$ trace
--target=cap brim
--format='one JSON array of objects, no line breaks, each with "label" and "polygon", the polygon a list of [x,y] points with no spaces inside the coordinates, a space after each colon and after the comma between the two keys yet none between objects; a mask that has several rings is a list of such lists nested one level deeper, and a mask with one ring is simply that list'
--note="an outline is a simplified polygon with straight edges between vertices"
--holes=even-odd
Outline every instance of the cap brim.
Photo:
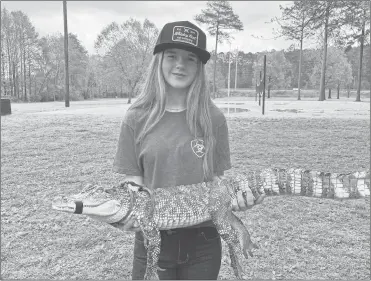
[{"label": "cap brim", "polygon": [[153,54],[154,54],[158,53],[167,49],[176,48],[177,48],[192,52],[196,54],[205,65],[210,58],[210,56],[211,56],[209,52],[196,47],[180,43],[176,43],[172,42],[173,43],[163,43],[156,46],[155,46]]}]

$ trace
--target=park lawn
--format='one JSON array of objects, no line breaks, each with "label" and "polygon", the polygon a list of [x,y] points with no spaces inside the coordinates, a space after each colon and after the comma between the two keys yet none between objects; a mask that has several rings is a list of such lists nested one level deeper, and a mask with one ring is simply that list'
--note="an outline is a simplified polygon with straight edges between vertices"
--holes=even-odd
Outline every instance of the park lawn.
[{"label": "park lawn", "polygon": [[[51,209],[51,200],[55,195],[77,193],[88,183],[99,183],[105,185],[117,184],[124,177],[113,173],[111,169],[122,116],[41,113],[18,114],[2,117],[1,186],[1,279],[102,279],[130,279],[134,236],[85,217],[56,212]],[[342,201],[291,196],[267,197],[263,204],[239,215],[249,229],[253,239],[260,247],[253,258],[243,261],[246,271],[252,279],[370,279],[370,215],[362,199]],[[230,138],[231,157],[233,169],[225,174],[271,167],[295,167],[341,173],[369,169],[370,161],[370,133],[369,120],[324,119],[308,119],[228,118]],[[225,258],[219,275],[219,279],[233,279],[234,275]],[[225,242],[222,254],[226,255]]]}]

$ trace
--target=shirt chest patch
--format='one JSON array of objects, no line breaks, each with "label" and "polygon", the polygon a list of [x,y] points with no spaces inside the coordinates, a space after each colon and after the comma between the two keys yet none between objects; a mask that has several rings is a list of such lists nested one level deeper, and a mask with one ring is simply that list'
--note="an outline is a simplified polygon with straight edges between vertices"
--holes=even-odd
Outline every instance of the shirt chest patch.
[{"label": "shirt chest patch", "polygon": [[195,139],[191,141],[191,147],[193,152],[196,156],[200,158],[204,156],[205,154],[205,150],[204,141],[201,139]]}]

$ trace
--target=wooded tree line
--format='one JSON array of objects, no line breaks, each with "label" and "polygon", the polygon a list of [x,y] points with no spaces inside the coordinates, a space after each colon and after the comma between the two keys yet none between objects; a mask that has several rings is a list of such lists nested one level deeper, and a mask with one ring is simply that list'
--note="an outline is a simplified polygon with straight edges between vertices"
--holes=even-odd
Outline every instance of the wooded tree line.
[{"label": "wooded tree line", "polygon": [[[3,7],[1,21],[1,38],[2,42],[1,55],[1,66],[2,84],[1,91],[2,95],[8,95],[18,100],[29,101],[41,101],[60,100],[64,99],[64,46],[63,35],[59,34],[45,36],[40,38],[27,15],[20,11],[10,13]],[[69,34],[69,53],[70,87],[73,99],[78,99],[85,96],[88,75],[89,57],[86,50],[78,39],[76,35]]]},{"label": "wooded tree line", "polygon": [[283,15],[279,18],[272,19],[272,21],[276,21],[280,26],[279,34],[291,40],[296,40],[300,45],[300,51],[298,85],[299,89],[298,100],[300,98],[302,58],[303,44],[310,38],[317,38],[322,51],[321,56],[321,71],[319,85],[319,100],[325,100],[325,90],[329,80],[339,79],[332,75],[328,75],[328,50],[329,46],[336,47],[341,50],[348,51],[355,45],[360,45],[359,58],[357,94],[356,101],[360,101],[360,93],[362,80],[364,47],[368,39],[368,45],[371,40],[370,33],[370,14],[371,6],[370,1],[331,0],[321,1],[301,0],[303,1],[294,1],[292,5],[285,7],[280,6]]},{"label": "wooded tree line", "polygon": [[[298,88],[299,63],[300,49],[289,48],[291,49],[278,51],[272,50],[268,52],[254,53],[245,53],[241,51],[238,52],[237,67],[237,88],[254,88],[260,77],[260,72],[263,72],[263,56],[267,54],[267,80],[270,76],[270,85],[271,89],[285,89]],[[354,47],[346,53],[339,49],[332,47],[328,51],[326,78],[326,88],[337,88],[338,84],[343,89],[357,89],[358,74],[359,52],[360,47]],[[322,49],[305,49],[302,54],[303,58],[302,65],[302,89],[314,89],[318,87],[320,82],[321,69],[322,57],[321,59]],[[228,53],[219,53],[217,60],[217,87],[222,88],[227,87],[228,71]],[[371,72],[369,67],[363,67],[363,72],[362,89],[369,89],[371,82]],[[236,55],[232,52],[231,83],[231,88],[235,87],[235,75]],[[366,66],[371,64],[369,49],[366,45],[363,64]],[[213,61],[210,61],[209,68],[209,73],[212,74]]]},{"label": "wooded tree line", "polygon": [[[324,43],[326,18],[322,12],[327,9],[328,1],[311,1],[312,6],[308,6],[306,1],[295,1],[293,7],[281,7],[283,17],[271,19],[280,23],[279,35],[300,43],[298,50],[293,46],[286,50],[253,53],[246,51],[227,53],[218,52],[216,57],[217,44],[231,39],[228,27],[222,20],[238,20],[227,1],[209,1],[207,8],[215,13],[217,8],[225,11],[224,17],[213,17],[207,21],[199,14],[195,19],[209,25],[208,32],[216,38],[216,47],[212,52],[212,58],[207,65],[211,89],[215,86],[215,90],[227,87],[229,64],[231,57],[231,88],[254,88],[263,70],[263,55],[267,54],[267,80],[271,89],[305,88],[310,89],[334,88],[369,89],[371,84],[369,40],[369,11],[360,1],[339,1],[343,6],[333,3],[328,18],[327,43]],[[113,22],[103,29],[95,41],[96,54],[90,56],[75,34],[69,33],[70,100],[74,100],[98,97],[126,97],[130,99],[137,94],[143,81],[159,31],[157,27],[147,19],[142,23],[133,18],[121,24]],[[63,35],[58,33],[42,37],[39,36],[27,15],[20,11],[10,12],[3,7],[1,21],[1,75],[2,79],[1,94],[11,96],[14,100],[32,101],[64,100],[64,54]],[[292,15],[303,15],[300,22],[305,24],[304,15],[316,13],[313,7],[317,7],[317,22],[312,18],[311,29],[308,24],[297,30],[298,22]],[[321,38],[322,43],[315,49],[304,49],[305,38],[314,38]],[[243,30],[240,20],[234,27],[238,30]],[[314,21],[319,26],[315,30]],[[357,2],[364,6],[353,4]],[[215,26],[215,20],[220,21]]]},{"label": "wooded tree line", "polygon": [[[325,100],[325,90],[326,86],[332,86],[334,80],[341,80],[337,76],[346,75],[343,73],[330,73],[330,67],[332,72],[340,70],[333,63],[329,66],[328,59],[328,48],[331,46],[341,50],[348,51],[354,46],[359,45],[359,65],[357,77],[358,81],[356,101],[360,101],[360,92],[362,84],[364,46],[369,38],[370,33],[370,15],[371,5],[369,1],[329,0],[324,1],[304,0],[299,1],[294,1],[284,6],[280,5],[282,15],[271,20],[278,23],[280,27],[277,33],[277,37],[284,37],[291,41],[299,42],[300,47],[298,68],[298,99],[300,99],[300,91],[302,82],[303,54],[303,47],[307,39],[313,38],[317,39],[321,54],[320,58],[321,62],[319,82],[319,100]],[[228,1],[208,1],[206,5],[206,9],[202,10],[200,14],[195,16],[195,20],[200,23],[207,25],[209,34],[216,37],[215,50],[217,50],[218,43],[230,40],[232,31],[243,31],[243,26],[238,16],[234,13]],[[268,76],[268,81],[274,81],[287,85],[292,76],[286,74],[291,70],[281,70],[278,78],[271,80]],[[279,64],[273,64],[274,59],[279,60],[284,64],[284,55],[274,52],[271,55],[271,74],[267,74],[272,77],[273,69]],[[214,65],[213,88],[215,93],[216,85],[216,78],[217,72],[218,56],[214,54]],[[315,80],[317,76],[318,67],[316,67],[314,73],[310,74]],[[343,86],[349,87],[349,83],[347,80]],[[341,82],[335,82],[339,88]],[[255,68],[255,79],[257,80],[256,70]],[[367,44],[370,45],[371,37]],[[259,81],[261,75],[259,70]],[[219,31],[222,36],[218,36]],[[261,60],[257,60],[259,65]]]}]

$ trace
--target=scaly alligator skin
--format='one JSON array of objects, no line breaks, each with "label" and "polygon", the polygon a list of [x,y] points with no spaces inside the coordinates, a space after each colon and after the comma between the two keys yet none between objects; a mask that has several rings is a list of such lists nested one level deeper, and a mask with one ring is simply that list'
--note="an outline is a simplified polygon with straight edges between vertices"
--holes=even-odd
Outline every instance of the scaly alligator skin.
[{"label": "scaly alligator skin", "polygon": [[370,192],[370,171],[354,172],[345,174],[335,173],[329,173],[300,169],[288,169],[288,170],[276,168],[274,169],[266,169],[261,171],[251,172],[247,173],[250,189],[254,191],[255,190],[260,194],[274,195],[281,194],[290,194],[316,197],[342,199],[353,198],[358,198],[362,197],[369,198]]},{"label": "scaly alligator skin", "polygon": [[298,169],[266,169],[238,175],[215,182],[202,183],[191,185],[157,189],[153,192],[145,188],[126,182],[109,189],[89,185],[80,193],[74,196],[57,198],[52,204],[52,208],[61,211],[83,214],[97,220],[117,226],[118,223],[126,223],[130,217],[136,218],[146,239],[147,255],[147,267],[144,279],[158,279],[157,272],[158,268],[157,264],[161,241],[159,230],[178,228],[195,225],[209,220],[213,221],[222,239],[227,243],[233,270],[237,278],[245,280],[246,276],[239,261],[244,257],[248,258],[248,252],[252,257],[252,250],[258,247],[251,241],[249,232],[238,217],[232,213],[232,202],[236,197],[236,192],[250,187],[256,199],[263,194],[269,195],[292,194],[308,196],[331,198],[355,198],[364,197],[369,199],[370,176],[368,171],[345,174],[334,174]]}]

